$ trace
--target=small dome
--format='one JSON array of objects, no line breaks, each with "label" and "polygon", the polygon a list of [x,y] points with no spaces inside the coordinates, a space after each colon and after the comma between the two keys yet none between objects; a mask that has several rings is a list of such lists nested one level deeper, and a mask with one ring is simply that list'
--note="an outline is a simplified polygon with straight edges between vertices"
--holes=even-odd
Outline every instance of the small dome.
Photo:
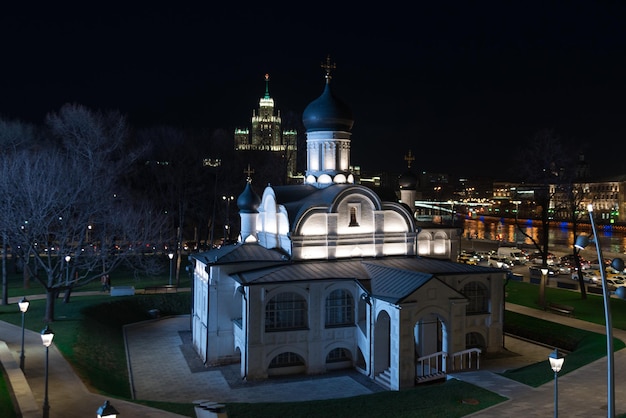
[{"label": "small dome", "polygon": [[416,175],[414,173],[410,172],[405,172],[405,173],[399,176],[398,181],[400,189],[411,190],[416,189],[418,184],[418,179]]},{"label": "small dome", "polygon": [[261,201],[260,197],[255,193],[251,186],[251,183],[248,181],[244,190],[237,198],[237,205],[240,211],[244,213],[256,213]]},{"label": "small dome", "polygon": [[327,82],[323,93],[306,107],[303,113],[303,123],[307,131],[351,131],[354,122],[351,109],[343,102],[332,93],[329,82]]}]

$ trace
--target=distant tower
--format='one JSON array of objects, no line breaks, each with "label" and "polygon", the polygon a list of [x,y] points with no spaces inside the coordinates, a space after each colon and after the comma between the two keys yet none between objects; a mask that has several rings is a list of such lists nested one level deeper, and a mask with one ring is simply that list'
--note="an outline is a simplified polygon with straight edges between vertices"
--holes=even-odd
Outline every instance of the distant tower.
[{"label": "distant tower", "polygon": [[335,183],[354,183],[354,176],[349,172],[350,160],[351,130],[354,122],[351,109],[334,95],[330,88],[331,76],[331,70],[336,68],[335,64],[331,64],[329,56],[322,65],[325,70],[325,78],[326,82],[323,94],[309,104],[303,112],[303,122],[306,129],[307,143],[307,169],[304,183],[322,188]]},{"label": "distant tower", "polygon": [[234,136],[235,138],[235,151],[260,151],[278,153],[282,156],[287,159],[287,173],[288,177],[293,177],[296,168],[297,140],[297,132],[294,130],[282,130],[282,122],[279,109],[275,113],[275,106],[274,101],[269,94],[269,74],[265,74],[265,94],[259,101],[259,106],[258,113],[254,109],[251,121],[251,131],[246,128],[236,128]]},{"label": "distant tower", "polygon": [[408,166],[406,172],[399,176],[398,181],[400,192],[400,201],[410,207],[414,214],[416,210],[415,200],[416,202],[417,194],[418,178],[411,170],[411,165],[415,158],[410,149],[404,158]]}]

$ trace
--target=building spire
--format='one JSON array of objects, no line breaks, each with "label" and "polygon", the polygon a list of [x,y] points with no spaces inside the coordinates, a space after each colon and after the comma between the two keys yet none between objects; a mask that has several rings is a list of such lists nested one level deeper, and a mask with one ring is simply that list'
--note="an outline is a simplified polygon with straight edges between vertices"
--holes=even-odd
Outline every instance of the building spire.
[{"label": "building spire", "polygon": [[269,92],[269,74],[266,73],[264,77],[265,79],[265,85],[266,83],[265,90],[265,94],[264,98],[267,99],[271,98],[270,97]]},{"label": "building spire", "polygon": [[325,75],[326,83],[328,84],[332,78],[331,74],[331,70],[336,69],[336,65],[335,63],[331,63],[330,55],[327,55],[326,62],[321,64],[321,69],[322,67],[325,71]]}]

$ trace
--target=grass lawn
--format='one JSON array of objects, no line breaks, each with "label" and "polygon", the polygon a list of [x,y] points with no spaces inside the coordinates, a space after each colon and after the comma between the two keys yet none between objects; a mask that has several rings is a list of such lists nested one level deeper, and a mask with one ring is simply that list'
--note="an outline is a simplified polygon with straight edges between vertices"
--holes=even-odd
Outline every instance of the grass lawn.
[{"label": "grass lawn", "polygon": [[[54,343],[75,368],[92,391],[127,400],[130,395],[125,353],[121,328],[125,324],[148,319],[147,309],[158,308],[163,315],[189,313],[190,293],[181,292],[177,294],[159,295],[139,295],[115,298],[105,295],[73,297],[68,305],[59,299],[56,306],[56,321],[51,325],[55,332]],[[478,387],[451,379],[443,383],[422,386],[397,392],[386,392],[344,399],[291,403],[252,404],[240,403],[226,404],[229,418],[256,416],[260,418],[280,416],[299,417],[349,417],[357,415],[361,417],[461,417],[503,401],[502,397]],[[572,350],[562,372],[566,373],[606,354],[606,340],[604,336],[513,313],[506,312],[506,331],[521,335],[531,332],[534,337],[547,344]],[[546,300],[574,306],[576,318],[603,324],[604,317],[601,297],[592,294],[583,302],[578,293],[559,289],[547,288]],[[553,379],[553,373],[542,363],[507,372],[505,376],[536,386]],[[537,307],[538,286],[525,283],[511,282],[507,286],[507,302]],[[42,321],[45,300],[33,300],[26,319],[26,328],[39,332],[44,326]],[[133,285],[138,288],[154,284],[166,284],[167,276],[137,281],[132,275],[126,277],[119,273],[114,275],[114,285]],[[192,405],[137,400],[142,403],[190,417],[195,416]],[[626,301],[611,300],[615,327],[626,327]],[[0,306],[0,319],[21,326],[21,315],[15,305]],[[18,283],[10,292],[14,296],[20,296]],[[615,350],[623,348],[622,341],[615,341]],[[6,389],[0,383],[0,402]],[[0,416],[13,417],[8,413],[0,410]],[[93,290],[100,290],[97,282]]]}]

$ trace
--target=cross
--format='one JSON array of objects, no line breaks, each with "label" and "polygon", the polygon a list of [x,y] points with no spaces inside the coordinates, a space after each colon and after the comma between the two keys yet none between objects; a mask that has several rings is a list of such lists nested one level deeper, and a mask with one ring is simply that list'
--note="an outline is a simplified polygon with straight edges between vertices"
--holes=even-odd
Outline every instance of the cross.
[{"label": "cross", "polygon": [[321,68],[325,69],[326,74],[325,77],[328,81],[332,78],[330,74],[332,69],[336,69],[336,64],[334,63],[331,64],[330,57],[330,55],[327,55],[326,62],[321,64]]},{"label": "cross", "polygon": [[255,171],[252,169],[251,168],[249,162],[247,168],[247,169],[243,171],[247,176],[247,181],[250,182],[251,180],[251,174],[254,174]]},{"label": "cross", "polygon": [[412,152],[410,149],[407,155],[403,158],[408,162],[408,169],[412,168],[411,167],[411,163],[415,160],[415,158],[412,154]]}]

